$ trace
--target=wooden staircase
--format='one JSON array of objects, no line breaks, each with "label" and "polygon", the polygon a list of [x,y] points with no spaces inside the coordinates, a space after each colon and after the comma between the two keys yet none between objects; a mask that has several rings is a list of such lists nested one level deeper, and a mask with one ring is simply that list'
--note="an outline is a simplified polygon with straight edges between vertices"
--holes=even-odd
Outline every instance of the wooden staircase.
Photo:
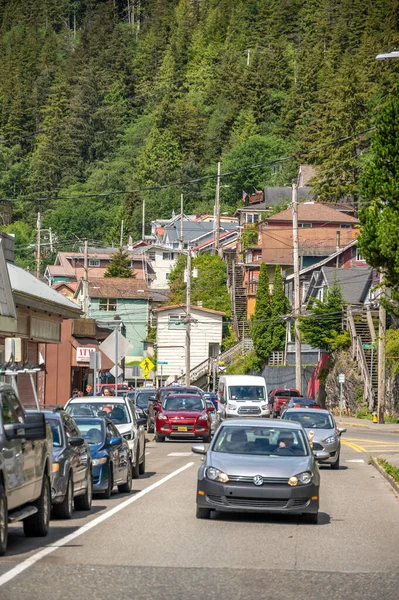
[{"label": "wooden staircase", "polygon": [[362,310],[353,310],[348,307],[345,321],[347,328],[351,334],[352,344],[352,356],[358,365],[358,370],[364,382],[364,397],[367,398],[369,409],[373,410],[376,402],[378,390],[378,363],[376,341],[376,335],[370,308],[367,307]]},{"label": "wooden staircase", "polygon": [[239,339],[250,337],[249,324],[247,317],[247,296],[246,289],[243,282],[244,278],[243,265],[235,263],[234,267],[235,287],[234,301],[233,302],[238,331],[237,332]]}]

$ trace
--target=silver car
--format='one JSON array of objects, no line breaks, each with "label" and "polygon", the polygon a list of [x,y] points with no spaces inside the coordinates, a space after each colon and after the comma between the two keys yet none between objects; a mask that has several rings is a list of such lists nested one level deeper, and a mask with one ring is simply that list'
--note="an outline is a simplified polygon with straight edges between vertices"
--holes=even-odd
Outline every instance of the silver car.
[{"label": "silver car", "polygon": [[282,416],[282,420],[287,421],[295,421],[301,424],[308,436],[314,451],[326,451],[329,455],[327,459],[319,462],[322,464],[330,464],[332,469],[339,469],[340,463],[340,451],[341,447],[340,438],[341,434],[345,432],[347,428],[341,428],[337,427],[333,416],[328,410],[316,409],[287,409]]},{"label": "silver car", "polygon": [[204,444],[192,445],[193,452],[206,455],[198,471],[197,500],[197,518],[204,519],[210,518],[212,511],[235,512],[266,512],[299,513],[304,514],[308,522],[317,523],[319,504],[319,494],[320,476],[316,461],[329,458],[326,452],[313,453],[306,434],[301,425],[290,421],[266,421],[262,419],[230,419],[222,422],[207,451]]}]

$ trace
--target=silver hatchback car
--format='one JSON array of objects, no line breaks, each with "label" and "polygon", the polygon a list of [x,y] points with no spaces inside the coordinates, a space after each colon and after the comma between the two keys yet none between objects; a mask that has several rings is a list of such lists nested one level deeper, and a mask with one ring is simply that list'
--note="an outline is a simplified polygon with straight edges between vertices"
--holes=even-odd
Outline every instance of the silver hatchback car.
[{"label": "silver hatchback car", "polygon": [[212,511],[235,512],[274,512],[303,514],[310,523],[317,523],[319,504],[319,494],[320,476],[316,461],[326,459],[329,455],[325,452],[312,452],[307,435],[299,423],[287,421],[266,421],[262,419],[229,419],[221,423],[208,449],[202,443],[191,446],[194,453],[207,455],[199,468],[196,500],[197,504],[196,518],[205,519],[210,518]]},{"label": "silver hatchback car", "polygon": [[282,416],[282,421],[294,421],[300,423],[308,435],[310,435],[313,449],[317,451],[326,451],[329,455],[327,459],[319,462],[322,464],[330,464],[332,469],[339,469],[341,444],[340,439],[341,434],[345,432],[346,428],[337,427],[333,416],[328,410],[318,409],[287,409]]}]

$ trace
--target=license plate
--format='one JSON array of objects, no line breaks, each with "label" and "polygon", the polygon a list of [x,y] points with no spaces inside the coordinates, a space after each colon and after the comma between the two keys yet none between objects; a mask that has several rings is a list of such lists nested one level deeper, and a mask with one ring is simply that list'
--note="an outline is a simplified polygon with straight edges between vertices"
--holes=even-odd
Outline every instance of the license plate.
[{"label": "license plate", "polygon": [[186,432],[187,430],[187,426],[178,426],[178,431],[182,432]]}]

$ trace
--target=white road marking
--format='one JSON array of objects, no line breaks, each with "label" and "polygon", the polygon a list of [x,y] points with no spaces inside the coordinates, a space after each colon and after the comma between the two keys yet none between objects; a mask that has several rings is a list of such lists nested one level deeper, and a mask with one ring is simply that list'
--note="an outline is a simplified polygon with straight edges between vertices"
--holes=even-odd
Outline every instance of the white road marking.
[{"label": "white road marking", "polygon": [[366,462],[362,459],[353,459],[351,460],[347,460],[344,462],[349,463],[362,463]]},{"label": "white road marking", "polygon": [[177,457],[188,457],[193,455],[193,453],[191,452],[174,452],[170,453],[166,456]]},{"label": "white road marking", "polygon": [[161,479],[140,492],[136,495],[130,498],[79,528],[79,529],[55,542],[53,546],[47,546],[6,573],[0,576],[0,587],[4,585],[32,566],[46,556],[57,550],[57,549],[66,545],[75,539],[119,512],[134,502],[140,499],[145,495],[168,481],[195,464],[190,462]]}]

